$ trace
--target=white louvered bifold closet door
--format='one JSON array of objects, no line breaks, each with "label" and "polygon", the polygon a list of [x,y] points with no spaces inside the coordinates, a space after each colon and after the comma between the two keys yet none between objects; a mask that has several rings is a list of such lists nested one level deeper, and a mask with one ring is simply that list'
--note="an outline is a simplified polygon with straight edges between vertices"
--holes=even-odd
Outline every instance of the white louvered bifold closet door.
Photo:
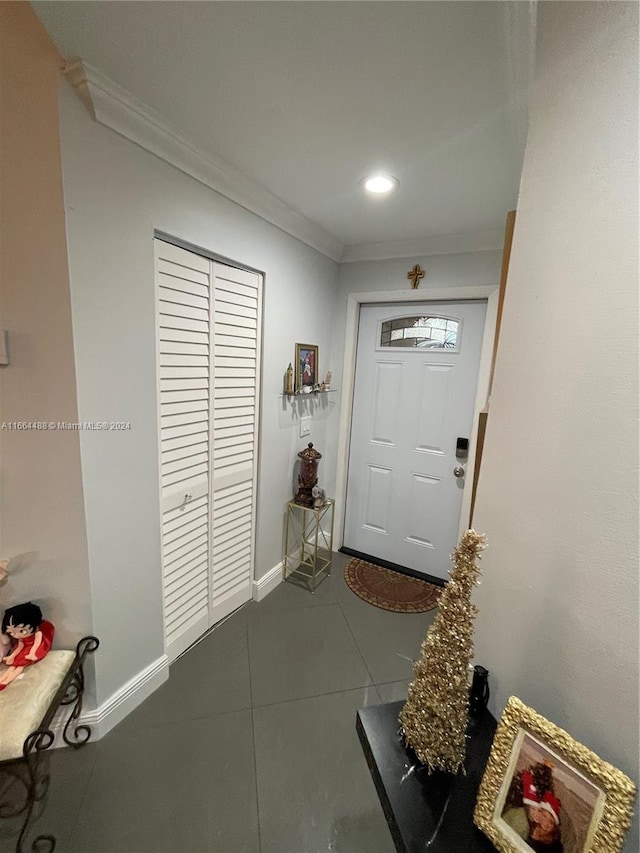
[{"label": "white louvered bifold closet door", "polygon": [[[231,268],[159,240],[155,240],[158,305],[158,345],[162,538],[162,562],[166,653],[172,661],[214,623],[250,598],[253,564],[256,431],[257,415],[258,338],[260,307],[260,276]],[[252,311],[247,314],[247,295],[224,288],[224,272],[231,286],[246,287],[245,278],[254,281]],[[220,304],[226,306],[219,322],[214,322],[218,280],[222,283]],[[239,328],[252,330],[227,336],[225,330],[236,316]],[[218,435],[218,409],[226,425]],[[214,349],[219,348],[214,374]],[[246,456],[248,444],[252,446],[250,459]]]},{"label": "white louvered bifold closet door", "polygon": [[212,494],[214,507],[212,531],[213,537],[212,611],[214,623],[250,598],[253,573],[253,562],[258,406],[259,346],[261,277],[255,273],[230,267],[216,262],[213,266],[214,282],[214,345]]}]

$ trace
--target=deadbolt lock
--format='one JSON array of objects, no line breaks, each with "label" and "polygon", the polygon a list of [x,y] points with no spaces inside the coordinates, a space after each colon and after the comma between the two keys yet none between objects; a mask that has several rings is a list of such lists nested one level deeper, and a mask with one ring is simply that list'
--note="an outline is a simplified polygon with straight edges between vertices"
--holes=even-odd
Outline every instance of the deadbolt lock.
[{"label": "deadbolt lock", "polygon": [[456,457],[461,460],[466,460],[468,456],[469,441],[468,438],[458,437],[456,443]]},{"label": "deadbolt lock", "polygon": [[461,466],[456,466],[453,471],[454,475],[456,478],[460,478],[464,477],[465,473],[465,469]]}]

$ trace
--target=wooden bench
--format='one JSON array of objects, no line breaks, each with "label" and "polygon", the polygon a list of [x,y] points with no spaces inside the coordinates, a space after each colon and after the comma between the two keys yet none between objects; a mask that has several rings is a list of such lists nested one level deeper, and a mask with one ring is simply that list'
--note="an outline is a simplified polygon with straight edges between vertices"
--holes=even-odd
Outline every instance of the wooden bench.
[{"label": "wooden bench", "polygon": [[[78,748],[85,744],[91,737],[91,727],[76,724],[81,713],[84,688],[84,663],[87,656],[98,648],[99,640],[91,635],[80,640],[75,651],[52,650],[37,664],[27,667],[20,677],[0,693],[0,778],[7,778],[11,782],[4,794],[0,790],[0,818],[24,816],[16,846],[16,853],[23,853],[25,840],[35,804],[43,800],[49,785],[49,775],[42,770],[41,757],[54,743],[55,735],[51,728],[55,716],[60,708],[71,706],[65,720],[62,737],[67,745]],[[32,850],[42,853],[51,853],[57,844],[53,835],[40,835],[33,841]],[[15,804],[16,784],[21,788],[22,797]]]}]

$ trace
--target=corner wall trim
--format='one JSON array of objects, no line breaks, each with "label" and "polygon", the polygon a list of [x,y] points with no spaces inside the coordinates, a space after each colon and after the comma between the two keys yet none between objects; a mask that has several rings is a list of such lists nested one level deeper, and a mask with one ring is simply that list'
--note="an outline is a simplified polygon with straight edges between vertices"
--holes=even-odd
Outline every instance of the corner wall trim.
[{"label": "corner wall trim", "polygon": [[[166,681],[169,676],[169,661],[167,656],[163,655],[136,675],[115,692],[109,699],[96,709],[82,712],[77,725],[89,725],[92,731],[91,741],[99,740],[110,731]],[[54,747],[65,746],[61,736],[66,719],[64,715],[67,709],[63,706],[53,722],[52,729],[55,735]]]},{"label": "corner wall trim", "polygon": [[262,600],[278,586],[282,579],[282,562],[280,562],[259,579],[253,581],[253,599],[257,602]]},{"label": "corner wall trim", "polygon": [[201,151],[175,127],[97,69],[75,57],[64,62],[63,73],[95,121],[107,127],[254,214],[332,259],[339,262],[343,251],[343,244],[329,233],[293,209],[264,187],[242,174],[237,168],[215,155]]}]

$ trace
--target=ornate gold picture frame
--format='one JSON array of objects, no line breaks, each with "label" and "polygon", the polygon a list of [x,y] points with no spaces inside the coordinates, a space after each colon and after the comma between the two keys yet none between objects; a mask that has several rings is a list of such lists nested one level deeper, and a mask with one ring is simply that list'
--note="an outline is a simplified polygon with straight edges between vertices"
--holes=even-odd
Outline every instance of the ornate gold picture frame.
[{"label": "ornate gold picture frame", "polygon": [[620,853],[632,818],[636,788],[631,779],[574,739],[566,732],[512,696],[509,700],[498,725],[486,769],[479,790],[474,816],[475,823],[502,853],[529,853],[548,849],[549,853]]}]

